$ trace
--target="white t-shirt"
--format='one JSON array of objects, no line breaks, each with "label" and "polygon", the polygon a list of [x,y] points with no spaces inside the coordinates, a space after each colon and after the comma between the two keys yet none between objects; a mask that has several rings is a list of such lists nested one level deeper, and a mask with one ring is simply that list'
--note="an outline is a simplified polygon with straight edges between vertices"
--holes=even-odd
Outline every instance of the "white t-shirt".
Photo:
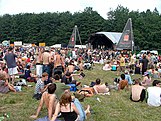
[{"label": "white t-shirt", "polygon": [[153,86],[155,87],[148,87],[147,90],[148,94],[148,98],[147,102],[149,106],[157,106],[155,107],[161,106],[161,88],[159,87]]}]

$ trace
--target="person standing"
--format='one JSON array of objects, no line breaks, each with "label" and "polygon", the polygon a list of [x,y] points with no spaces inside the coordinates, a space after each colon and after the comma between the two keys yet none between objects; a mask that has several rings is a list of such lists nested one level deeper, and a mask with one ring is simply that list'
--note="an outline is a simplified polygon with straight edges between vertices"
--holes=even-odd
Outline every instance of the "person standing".
[{"label": "person standing", "polygon": [[36,49],[39,51],[36,53],[36,60],[35,58],[36,64],[36,74],[40,77],[41,77],[43,72],[42,68],[43,70],[42,57],[43,49],[42,48],[38,49],[40,48]]},{"label": "person standing", "polygon": [[4,59],[6,62],[8,69],[9,79],[12,83],[13,84],[14,84],[15,74],[19,74],[18,73],[17,67],[16,60],[17,55],[13,53],[13,49],[14,48],[10,47],[9,46],[8,53],[5,54]]},{"label": "person standing", "polygon": [[117,75],[120,75],[120,72],[123,72],[124,74],[125,68],[125,59],[122,53],[118,56],[120,57],[119,62],[119,67]]},{"label": "person standing", "polygon": [[145,71],[146,72],[147,71],[148,63],[149,62],[147,58],[146,59],[146,54],[143,54],[143,58],[141,62],[142,66],[142,74],[143,76]]},{"label": "person standing", "polygon": [[[43,73],[46,72],[48,73],[49,76],[50,71],[49,62],[50,64],[51,59],[49,51],[49,47],[46,47],[45,50],[42,55],[43,69]],[[49,78],[50,78],[51,77],[49,77]]]}]

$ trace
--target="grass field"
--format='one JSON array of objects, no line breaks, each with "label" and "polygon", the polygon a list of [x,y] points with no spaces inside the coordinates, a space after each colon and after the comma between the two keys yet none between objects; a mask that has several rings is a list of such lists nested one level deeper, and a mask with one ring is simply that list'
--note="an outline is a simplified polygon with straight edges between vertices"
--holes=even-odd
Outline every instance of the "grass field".
[{"label": "grass field", "polygon": [[[110,95],[96,95],[92,97],[88,98],[85,98],[84,102],[81,103],[84,107],[88,104],[89,104],[94,112],[87,120],[88,121],[161,121],[161,117],[160,115],[161,111],[161,107],[149,107],[146,103],[145,101],[141,103],[141,102],[134,103],[129,100],[130,92],[124,90],[119,92],[115,90],[111,91]],[[5,113],[7,113],[10,117],[5,120],[12,121],[34,121],[28,117],[35,113],[39,102],[33,99],[32,98],[34,90],[34,83],[32,83],[33,87],[23,87],[23,91],[22,92],[14,93],[11,92],[7,94],[0,94],[0,116],[1,116]],[[91,81],[95,81],[96,78],[100,78],[103,82],[107,82],[111,85],[113,80],[116,76],[116,72],[107,71],[103,71],[101,65],[95,65],[93,70],[86,70],[85,73],[86,74],[85,78],[81,80],[83,85],[84,84],[89,85]],[[47,110],[43,107],[39,116],[40,117],[47,115]],[[141,77],[141,75],[135,75],[131,78]],[[99,97],[101,101],[102,102],[98,102],[95,98]]]}]

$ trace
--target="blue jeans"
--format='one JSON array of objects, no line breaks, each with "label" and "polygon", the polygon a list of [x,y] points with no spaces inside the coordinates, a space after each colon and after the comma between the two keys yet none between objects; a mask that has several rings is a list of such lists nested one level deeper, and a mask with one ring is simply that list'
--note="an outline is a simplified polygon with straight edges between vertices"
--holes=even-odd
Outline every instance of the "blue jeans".
[{"label": "blue jeans", "polygon": [[47,65],[43,65],[43,74],[45,72],[49,74],[50,70],[49,66]]},{"label": "blue jeans", "polygon": [[74,103],[79,112],[80,116],[80,121],[84,121],[86,117],[85,111],[84,110],[81,104],[77,98],[75,98],[74,101]]}]

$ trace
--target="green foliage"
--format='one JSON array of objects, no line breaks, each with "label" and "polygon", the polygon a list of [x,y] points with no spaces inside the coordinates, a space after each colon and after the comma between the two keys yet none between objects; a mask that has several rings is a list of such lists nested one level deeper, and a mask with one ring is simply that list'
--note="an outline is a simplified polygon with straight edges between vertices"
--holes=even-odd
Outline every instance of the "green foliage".
[{"label": "green foliage", "polygon": [[[32,13],[28,13],[12,15],[7,14],[0,17],[0,42],[5,40],[18,41],[22,41],[25,43],[31,43],[46,42],[47,45],[52,45],[58,43],[65,43],[67,44],[69,40],[73,30],[74,26],[77,25],[78,27],[81,38],[83,44],[87,44],[89,36],[94,33],[99,31],[118,32],[122,32],[128,18],[132,18],[133,28],[134,32],[135,46],[139,46],[141,50],[142,49],[160,49],[161,43],[160,44],[161,38],[160,30],[161,26],[161,16],[156,8],[152,11],[148,10],[142,12],[136,11],[128,11],[130,10],[120,5],[114,10],[110,10],[107,14],[107,19],[102,18],[97,11],[95,11],[90,7],[85,8],[84,11],[79,12],[75,12],[74,14],[70,13],[69,11],[60,13],[59,12],[49,13],[51,12],[36,14]],[[79,41],[75,42],[80,45]]]}]

